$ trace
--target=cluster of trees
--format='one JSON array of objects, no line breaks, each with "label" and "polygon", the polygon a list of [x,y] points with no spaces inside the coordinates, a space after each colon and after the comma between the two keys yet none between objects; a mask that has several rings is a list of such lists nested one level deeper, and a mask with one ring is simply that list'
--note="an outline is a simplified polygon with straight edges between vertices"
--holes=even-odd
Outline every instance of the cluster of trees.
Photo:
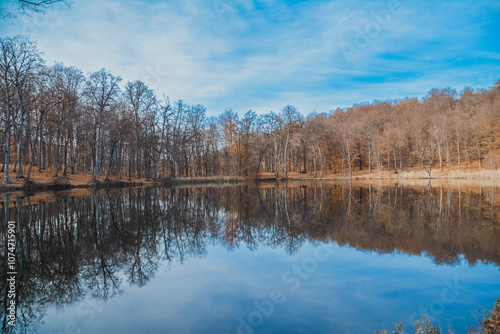
[{"label": "cluster of trees", "polygon": [[121,78],[103,69],[86,75],[79,69],[58,64],[47,67],[35,43],[24,37],[17,36],[0,39],[0,129],[2,138],[0,152],[5,182],[10,184],[9,166],[13,165],[18,178],[30,178],[34,166],[40,171],[50,166],[54,168],[54,176],[82,171],[91,173],[95,180],[100,174],[151,179],[165,178],[234,175],[244,176],[270,171],[277,177],[287,177],[289,172],[315,173],[321,176],[327,172],[349,175],[358,170],[381,171],[402,170],[406,167],[421,166],[431,175],[433,168],[462,170],[466,168],[496,169],[500,144],[500,82],[490,89],[477,91],[467,88],[459,94],[453,89],[433,89],[421,100],[416,98],[360,104],[326,113],[312,113],[304,118],[294,106],[286,105],[280,113],[270,112],[259,116],[250,110],[241,117],[229,108],[220,117],[207,117],[205,106],[189,105],[180,100],[171,104],[167,96],[160,98],[141,80],[122,84]]}]

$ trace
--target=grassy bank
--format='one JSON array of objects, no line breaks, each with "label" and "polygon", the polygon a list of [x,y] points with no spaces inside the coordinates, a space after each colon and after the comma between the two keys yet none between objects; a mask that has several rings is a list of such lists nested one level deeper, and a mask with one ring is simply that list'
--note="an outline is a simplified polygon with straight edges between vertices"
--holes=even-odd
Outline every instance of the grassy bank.
[{"label": "grassy bank", "polygon": [[92,180],[91,174],[78,172],[73,174],[69,174],[54,177],[54,170],[48,169],[41,172],[36,171],[32,173],[30,180],[23,178],[19,179],[15,177],[15,172],[11,171],[11,184],[6,184],[4,180],[4,172],[0,173],[2,180],[0,187],[0,192],[25,191],[36,191],[59,190],[63,190],[79,188],[95,188],[118,187],[122,187],[148,185],[152,183],[143,179],[121,179],[113,177],[99,176],[96,180]]},{"label": "grassy bank", "polygon": [[[402,170],[400,170],[396,173],[393,171],[385,171],[381,172],[374,170],[370,173],[366,170],[356,171],[352,173],[352,180],[375,180],[382,179],[393,180],[430,179],[453,179],[476,180],[498,180],[500,183],[500,170],[481,170],[475,169],[458,171],[454,169],[440,171],[439,169],[432,171],[430,176],[425,170],[416,167]],[[328,173],[310,172],[303,174],[291,171],[288,175],[288,180],[351,180],[349,173]],[[273,173],[261,173],[257,175],[251,175],[251,178],[258,181],[281,180],[285,179],[284,175],[280,174],[276,177]]]},{"label": "grassy bank", "polygon": [[[255,182],[275,181],[284,180],[284,175],[276,175],[272,173],[262,173],[246,177],[232,176],[194,177],[169,178],[157,180],[150,180],[134,178],[119,178],[111,176],[101,175],[96,180],[92,180],[91,174],[80,172],[54,177],[54,172],[51,168],[40,171],[33,171],[31,180],[17,179],[15,171],[11,170],[11,184],[4,184],[4,173],[0,171],[0,192],[25,191],[36,191],[59,190],[81,188],[101,188],[158,185],[167,186],[190,185],[225,184],[234,184],[248,181]],[[446,170],[442,172],[438,170],[432,172],[431,176],[424,170],[417,168],[412,168],[396,173],[387,171],[379,173],[376,169],[370,173],[366,170],[357,171],[353,173],[352,180],[361,181],[384,180],[405,184],[427,180],[441,180],[445,181],[462,180],[477,182],[489,181],[500,184],[500,170]],[[309,173],[303,174],[291,171],[288,175],[288,181],[331,180],[342,181],[351,180],[350,175],[328,173]]]},{"label": "grassy bank", "polygon": [[77,172],[73,174],[68,174],[57,177],[54,177],[54,171],[50,168],[41,171],[33,171],[29,182],[26,178],[18,179],[14,170],[10,170],[11,180],[11,184],[5,184],[4,180],[5,172],[0,172],[0,192],[29,191],[35,192],[39,191],[62,190],[66,190],[82,188],[90,188],[94,189],[107,188],[160,185],[165,186],[213,184],[219,184],[238,183],[245,182],[247,178],[234,176],[200,177],[179,178],[171,179],[150,180],[134,178],[119,178],[111,176],[101,175],[96,180],[92,180],[92,177],[90,173]]}]

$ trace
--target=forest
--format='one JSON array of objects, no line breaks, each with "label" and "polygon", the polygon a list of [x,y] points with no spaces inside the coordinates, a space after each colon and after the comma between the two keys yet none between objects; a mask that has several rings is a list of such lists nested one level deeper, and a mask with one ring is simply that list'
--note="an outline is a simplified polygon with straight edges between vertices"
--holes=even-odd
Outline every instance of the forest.
[{"label": "forest", "polygon": [[460,92],[450,88],[433,88],[423,97],[355,104],[351,107],[322,113],[312,112],[305,116],[293,105],[285,105],[282,110],[259,114],[251,110],[241,115],[227,108],[219,117],[209,116],[204,105],[186,103],[182,100],[171,102],[166,94],[159,96],[142,81],[122,82],[121,78],[104,69],[91,73],[83,73],[80,69],[60,63],[48,66],[36,44],[27,37],[15,36],[0,39],[0,127],[2,139],[0,153],[4,183],[9,184],[13,178],[29,180],[34,173],[50,169],[55,177],[77,172],[89,173],[95,181],[99,176],[153,180],[187,177],[239,176],[252,177],[266,173],[276,178],[288,178],[290,173],[311,174],[316,177],[331,175],[352,178],[354,173],[361,171],[378,176],[385,172],[400,173],[412,168],[424,171],[431,177],[434,171],[449,172],[496,170],[500,160],[500,80],[490,88],[476,90],[466,87]]}]

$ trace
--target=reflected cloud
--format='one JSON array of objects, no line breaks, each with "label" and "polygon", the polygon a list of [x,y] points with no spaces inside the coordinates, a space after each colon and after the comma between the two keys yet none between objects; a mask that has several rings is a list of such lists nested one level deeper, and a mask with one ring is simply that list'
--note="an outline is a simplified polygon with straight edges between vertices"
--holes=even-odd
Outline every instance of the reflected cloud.
[{"label": "reflected cloud", "polygon": [[[299,252],[304,244],[349,246],[363,252],[402,253],[427,256],[437,265],[453,266],[463,261],[473,264],[480,262],[500,264],[499,194],[497,187],[416,187],[360,185],[345,183],[314,183],[297,185],[282,183],[216,187],[145,188],[94,192],[90,196],[72,197],[65,193],[57,194],[51,200],[26,197],[11,198],[8,194],[2,203],[0,216],[15,220],[20,228],[18,235],[19,293],[18,315],[19,327],[29,331],[40,325],[48,307],[73,305],[87,299],[105,302],[122,293],[128,287],[145,287],[158,273],[159,268],[170,268],[207,256],[207,249],[217,245],[228,252],[247,247],[252,252],[262,248],[281,249],[292,257]],[[0,294],[7,294],[5,265],[0,272]],[[6,244],[6,225],[1,225],[2,244]],[[222,271],[231,269],[222,262],[214,265]],[[351,268],[360,271],[359,278],[367,277],[362,268]],[[8,313],[2,308],[0,316],[4,320]]]}]

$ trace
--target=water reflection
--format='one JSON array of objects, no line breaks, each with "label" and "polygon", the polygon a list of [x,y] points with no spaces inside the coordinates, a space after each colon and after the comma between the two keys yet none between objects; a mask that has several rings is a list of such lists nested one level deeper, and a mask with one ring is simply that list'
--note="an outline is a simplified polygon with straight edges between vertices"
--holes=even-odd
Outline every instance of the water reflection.
[{"label": "water reflection", "polygon": [[[312,183],[299,185],[273,184],[254,186],[249,185],[220,187],[153,188],[117,190],[93,193],[89,196],[76,197],[61,193],[51,199],[41,200],[30,197],[4,197],[0,214],[2,221],[15,220],[19,226],[17,245],[18,276],[17,281],[17,332],[7,325],[7,303],[3,303],[1,310],[2,333],[32,332],[41,326],[47,307],[59,307],[80,302],[84,299],[106,300],[122,292],[126,284],[142,287],[154,277],[161,265],[181,263],[192,257],[203,257],[211,244],[223,245],[228,251],[243,246],[254,250],[263,246],[283,248],[289,254],[295,254],[305,241],[316,243],[333,242],[362,250],[389,253],[396,251],[412,254],[426,254],[437,264],[454,265],[463,257],[471,264],[482,261],[500,264],[500,200],[496,187],[480,188],[469,186],[449,188],[431,186],[414,188],[341,184]],[[7,263],[7,226],[5,222],[1,225],[2,263]],[[3,301],[7,300],[7,266],[1,266],[0,291]]]}]

